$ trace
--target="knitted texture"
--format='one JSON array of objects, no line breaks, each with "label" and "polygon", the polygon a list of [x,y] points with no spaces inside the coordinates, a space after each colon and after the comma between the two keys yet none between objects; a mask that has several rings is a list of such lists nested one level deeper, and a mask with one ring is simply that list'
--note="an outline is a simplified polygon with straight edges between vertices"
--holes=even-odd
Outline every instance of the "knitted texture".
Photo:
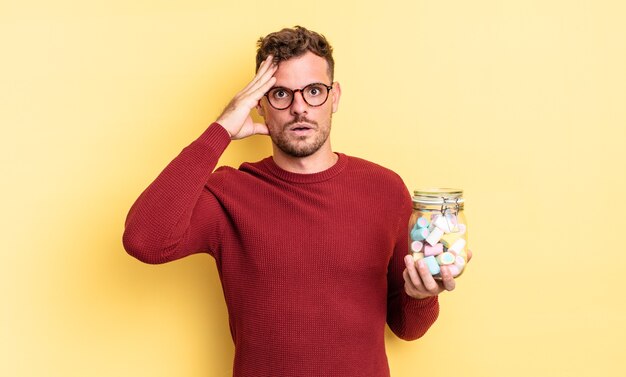
[{"label": "knitted texture", "polygon": [[281,169],[269,158],[253,163],[243,163],[239,169],[221,167],[214,171],[219,158],[230,142],[228,133],[215,122],[172,161],[134,203],[127,217],[123,243],[129,254],[147,263],[164,263],[203,251],[215,257],[228,310],[230,327],[235,346],[234,377],[291,376],[375,377],[390,376],[383,338],[385,323],[401,339],[410,340],[420,338],[436,320],[440,308],[436,297],[416,301],[405,294],[402,274],[404,267],[403,257],[407,254],[408,222],[411,211],[410,195],[399,176],[387,169],[361,159],[340,154],[337,163],[327,170],[313,174],[296,174]]}]

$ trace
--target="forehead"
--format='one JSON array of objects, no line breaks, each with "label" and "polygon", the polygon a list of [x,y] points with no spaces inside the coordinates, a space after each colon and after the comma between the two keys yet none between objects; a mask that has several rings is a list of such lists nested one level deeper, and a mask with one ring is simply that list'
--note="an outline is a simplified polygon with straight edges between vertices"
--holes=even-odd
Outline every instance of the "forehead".
[{"label": "forehead", "polygon": [[325,59],[310,52],[308,52],[303,55],[280,62],[277,70],[274,75],[276,78],[276,86],[283,86],[291,88],[299,88],[315,82],[330,84],[330,78],[328,72],[328,64]]}]

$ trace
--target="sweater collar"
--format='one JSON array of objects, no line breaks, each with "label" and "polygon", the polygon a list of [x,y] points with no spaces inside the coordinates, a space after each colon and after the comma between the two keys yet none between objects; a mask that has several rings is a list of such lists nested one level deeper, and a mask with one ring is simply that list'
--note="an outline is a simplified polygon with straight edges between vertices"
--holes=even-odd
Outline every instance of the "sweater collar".
[{"label": "sweater collar", "polygon": [[318,173],[308,174],[295,173],[287,171],[279,167],[274,161],[272,157],[268,157],[263,160],[262,163],[265,168],[278,178],[282,180],[294,183],[312,183],[321,182],[333,178],[343,171],[347,163],[347,156],[342,153],[335,153],[338,155],[338,159],[334,165],[327,169]]}]

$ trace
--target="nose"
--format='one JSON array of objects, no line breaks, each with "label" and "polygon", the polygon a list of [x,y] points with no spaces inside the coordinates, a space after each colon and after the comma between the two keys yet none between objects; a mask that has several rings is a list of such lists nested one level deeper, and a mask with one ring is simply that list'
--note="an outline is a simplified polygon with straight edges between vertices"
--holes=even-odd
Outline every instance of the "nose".
[{"label": "nose", "polygon": [[293,102],[290,108],[290,111],[292,115],[306,113],[308,105],[305,101],[303,97],[302,92],[298,90],[299,91],[294,91],[294,95]]}]

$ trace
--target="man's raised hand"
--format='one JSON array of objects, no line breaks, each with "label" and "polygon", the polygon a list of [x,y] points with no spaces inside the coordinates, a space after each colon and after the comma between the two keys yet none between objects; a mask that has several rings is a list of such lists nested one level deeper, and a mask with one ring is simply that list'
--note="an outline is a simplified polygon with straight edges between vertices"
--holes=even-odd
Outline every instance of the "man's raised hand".
[{"label": "man's raised hand", "polygon": [[250,113],[252,109],[256,106],[263,96],[274,84],[277,79],[273,76],[279,66],[273,62],[273,56],[270,55],[262,62],[254,79],[231,100],[217,120],[217,122],[228,131],[232,140],[240,139],[257,134],[268,134],[268,130],[265,124],[253,122]]}]

